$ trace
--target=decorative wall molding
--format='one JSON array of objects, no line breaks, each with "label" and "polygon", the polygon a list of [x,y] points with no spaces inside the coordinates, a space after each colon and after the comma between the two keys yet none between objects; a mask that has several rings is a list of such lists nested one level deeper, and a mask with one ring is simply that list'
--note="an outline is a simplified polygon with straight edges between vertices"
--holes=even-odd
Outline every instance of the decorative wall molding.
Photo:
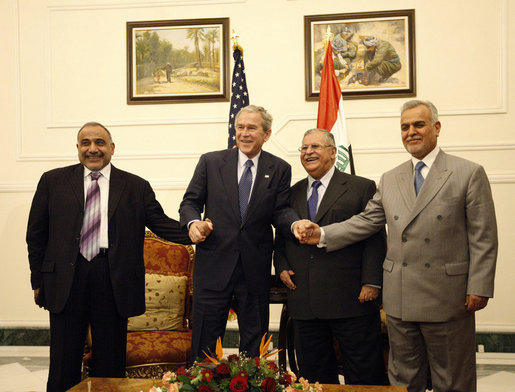
[{"label": "decorative wall molding", "polygon": [[[481,115],[502,114],[507,113],[508,81],[508,0],[499,0],[499,18],[498,31],[500,46],[499,56],[500,60],[498,87],[498,105],[479,107],[466,107],[455,110],[448,110],[444,108],[439,112],[441,116]],[[121,2],[111,1],[99,1],[95,4],[84,5],[81,1],[70,2],[58,1],[51,2],[47,9],[49,14],[53,12],[89,10],[100,9],[147,8],[152,7],[187,6],[195,5],[244,3],[248,0],[154,0],[148,2],[138,0]],[[67,161],[68,157],[57,157],[53,155],[43,155],[28,153],[22,153],[23,131],[21,113],[22,99],[20,66],[21,62],[20,33],[20,0],[18,0],[14,8],[17,33],[15,39],[15,75],[17,79],[16,90],[16,113],[17,121],[15,130],[17,135],[16,152],[16,161],[48,161],[63,158]],[[109,126],[160,126],[165,125],[225,123],[226,119],[221,117],[200,119],[196,118],[122,121],[115,119],[109,122]],[[274,133],[279,134],[290,121],[316,120],[316,103],[312,103],[313,113],[306,115],[287,115],[274,127]],[[347,113],[347,119],[365,119],[398,117],[398,112],[351,113]],[[52,119],[48,115],[47,129],[62,128],[72,128],[77,129],[82,123],[63,123]],[[132,156],[131,159],[160,159],[165,154],[161,152],[148,154],[142,153],[136,157]],[[166,152],[166,156],[172,158],[189,158],[200,155],[202,152],[193,152],[175,154]],[[382,150],[363,148],[362,153],[382,153],[397,152],[397,148],[386,147]],[[273,137],[272,142],[288,156],[295,152],[288,150],[278,139]],[[50,48],[47,42],[47,57],[50,57]],[[357,153],[361,152],[357,146],[353,149]],[[52,95],[49,90],[47,96]]]},{"label": "decorative wall molding", "polygon": [[[189,177],[188,179],[172,180],[156,180],[148,179],[152,187],[156,191],[185,191],[190,181]],[[4,182],[0,184],[0,194],[5,193],[32,193],[36,190],[37,182]],[[487,173],[489,180],[491,184],[515,184],[515,172],[510,173]],[[367,177],[378,183],[381,175],[382,174],[376,174],[372,175],[366,175]],[[293,184],[297,182],[305,177],[295,177],[291,179]]]},{"label": "decorative wall molding", "polygon": [[56,1],[47,7],[51,11],[65,11],[88,10],[93,10],[97,9],[101,10],[110,9],[150,8],[177,6],[207,5],[220,4],[244,3],[249,0],[158,0],[144,1],[138,0],[133,2],[129,1],[122,1],[118,2],[114,1],[99,1],[95,4],[84,5],[82,1],[70,5],[70,2]]}]

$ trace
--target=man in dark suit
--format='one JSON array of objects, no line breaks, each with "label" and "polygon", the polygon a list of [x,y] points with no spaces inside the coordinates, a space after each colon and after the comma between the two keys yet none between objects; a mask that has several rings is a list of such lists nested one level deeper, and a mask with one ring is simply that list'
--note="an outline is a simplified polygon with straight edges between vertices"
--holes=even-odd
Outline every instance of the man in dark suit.
[{"label": "man in dark suit", "polygon": [[[337,252],[329,253],[315,246],[299,244],[293,235],[277,236],[274,257],[275,268],[281,279],[290,290],[288,294],[288,308],[296,330],[296,345],[300,375],[311,381],[332,384],[339,383],[334,347],[334,340],[338,342],[343,361],[343,370],[346,384],[383,385],[385,377],[379,309],[380,301],[379,294],[382,281],[382,263],[385,253],[385,240],[382,232],[366,240]],[[375,192],[375,183],[370,180],[340,172],[334,165],[336,153],[334,135],[322,129],[310,129],[304,135],[300,159],[309,176],[294,185],[291,191],[291,205],[301,218],[308,218],[321,225],[340,221],[362,211]]]},{"label": "man in dark suit", "polygon": [[50,328],[51,336],[49,377],[47,391],[65,391],[80,381],[82,356],[87,328],[91,324],[93,362],[92,377],[125,377],[126,340],[127,318],[141,314],[145,311],[143,246],[145,226],[164,238],[174,242],[190,243],[187,232],[181,228],[178,222],[166,216],[149,183],[141,178],[112,166],[110,162],[115,146],[108,130],[101,123],[86,123],[79,131],[77,141],[79,164],[52,170],[43,174],[39,182],[31,207],[26,238],[28,247],[32,286],[36,303],[50,311]]},{"label": "man in dark suit", "polygon": [[[228,312],[232,304],[237,312],[240,335],[240,351],[253,356],[258,355],[260,338],[268,331],[269,313],[269,290],[273,243],[272,223],[278,230],[289,233],[297,216],[289,207],[291,168],[285,161],[262,150],[262,146],[270,138],[272,118],[264,108],[252,105],[242,108],[236,118],[236,139],[238,148],[212,152],[202,155],[180,206],[181,224],[189,227],[190,238],[197,244],[194,278],[192,361],[205,352],[214,351],[216,339],[224,336]],[[201,220],[202,211],[209,222]]]}]

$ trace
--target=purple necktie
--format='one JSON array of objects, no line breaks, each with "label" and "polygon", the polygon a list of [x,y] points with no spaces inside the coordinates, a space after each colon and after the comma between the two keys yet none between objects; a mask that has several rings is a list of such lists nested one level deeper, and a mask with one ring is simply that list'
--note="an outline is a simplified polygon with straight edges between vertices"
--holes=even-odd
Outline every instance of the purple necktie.
[{"label": "purple necktie", "polygon": [[309,220],[314,221],[316,216],[318,203],[318,187],[323,184],[321,182],[317,180],[312,183],[312,189],[313,187],[312,193],[309,199],[308,200],[308,214]]},{"label": "purple necktie", "polygon": [[97,181],[101,174],[97,172],[90,172],[91,182],[87,191],[86,204],[84,214],[83,224],[81,234],[80,252],[86,260],[91,261],[99,252],[99,239],[101,216],[100,189]]}]

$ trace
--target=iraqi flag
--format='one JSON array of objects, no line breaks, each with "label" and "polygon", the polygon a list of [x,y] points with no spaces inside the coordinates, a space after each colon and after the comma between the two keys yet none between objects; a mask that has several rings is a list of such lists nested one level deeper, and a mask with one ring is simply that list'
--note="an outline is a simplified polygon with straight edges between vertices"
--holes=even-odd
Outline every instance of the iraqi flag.
[{"label": "iraqi flag", "polygon": [[327,46],[321,78],[317,124],[317,128],[325,129],[334,135],[337,148],[337,152],[335,165],[340,171],[355,174],[350,141],[348,135],[343,107],[342,92],[339,82],[335,74],[331,43],[329,42]]}]

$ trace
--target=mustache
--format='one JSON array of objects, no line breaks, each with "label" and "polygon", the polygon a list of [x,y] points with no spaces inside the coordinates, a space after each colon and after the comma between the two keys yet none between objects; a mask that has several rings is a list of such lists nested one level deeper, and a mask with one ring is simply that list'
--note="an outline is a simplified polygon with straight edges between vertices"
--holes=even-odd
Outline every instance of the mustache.
[{"label": "mustache", "polygon": [[96,153],[87,153],[86,152],[85,157],[89,158],[92,157],[104,157],[104,153],[100,152]]},{"label": "mustache", "polygon": [[406,142],[409,142],[413,140],[421,140],[423,139],[419,136],[417,135],[415,136],[410,136],[406,138]]}]

